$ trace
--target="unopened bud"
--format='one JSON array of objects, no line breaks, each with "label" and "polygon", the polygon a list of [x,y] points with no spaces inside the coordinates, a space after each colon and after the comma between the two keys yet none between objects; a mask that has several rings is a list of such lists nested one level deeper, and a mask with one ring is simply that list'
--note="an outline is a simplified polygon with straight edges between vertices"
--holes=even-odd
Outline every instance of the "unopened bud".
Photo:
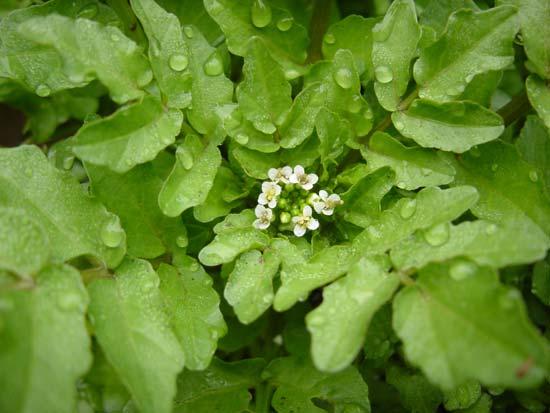
[{"label": "unopened bud", "polygon": [[291,217],[290,213],[286,212],[282,212],[280,215],[280,222],[284,224],[286,224],[290,222],[291,221]]}]

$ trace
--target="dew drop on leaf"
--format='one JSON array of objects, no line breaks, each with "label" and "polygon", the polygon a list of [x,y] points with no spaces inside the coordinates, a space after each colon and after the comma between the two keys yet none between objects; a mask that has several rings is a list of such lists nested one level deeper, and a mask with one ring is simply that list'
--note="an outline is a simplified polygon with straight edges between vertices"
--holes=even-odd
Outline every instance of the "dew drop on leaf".
[{"label": "dew drop on leaf", "polygon": [[110,37],[112,41],[117,42],[121,39],[120,38],[119,36],[115,34],[111,34],[111,36]]},{"label": "dew drop on leaf", "polygon": [[251,17],[253,25],[259,28],[262,28],[270,24],[272,18],[272,14],[271,7],[262,0],[254,0],[251,7]]},{"label": "dew drop on leaf", "polygon": [[375,76],[377,81],[384,84],[387,83],[391,82],[393,79],[393,73],[391,69],[389,67],[385,66],[379,66],[375,68]]},{"label": "dew drop on leaf", "polygon": [[79,18],[93,19],[97,14],[98,12],[98,5],[94,3],[91,3],[84,6],[78,11],[77,16]]},{"label": "dew drop on leaf", "polygon": [[460,261],[453,264],[451,268],[449,273],[452,278],[457,281],[463,280],[472,275],[476,273],[476,268],[474,264],[467,261]]},{"label": "dew drop on leaf", "polygon": [[285,32],[287,31],[292,27],[293,23],[293,18],[291,17],[286,17],[279,19],[277,22],[277,27],[280,31]]},{"label": "dew drop on leaf", "polygon": [[412,217],[415,214],[416,210],[416,200],[414,199],[409,199],[404,202],[400,209],[400,216],[404,219],[408,219]]},{"label": "dew drop on leaf", "polygon": [[176,244],[179,248],[183,248],[187,247],[188,243],[188,239],[187,236],[183,235],[181,235],[176,238]]},{"label": "dew drop on leaf", "polygon": [[178,72],[182,71],[186,69],[188,65],[188,57],[182,54],[173,54],[169,59],[169,65],[171,69],[177,72]]},{"label": "dew drop on leaf", "polygon": [[38,96],[42,97],[46,97],[50,95],[51,94],[51,90],[49,86],[45,84],[41,84],[37,86],[35,92]]},{"label": "dew drop on leaf", "polygon": [[352,87],[353,81],[352,77],[352,73],[349,69],[345,68],[339,68],[334,74],[334,79],[338,85],[344,89],[348,89]]},{"label": "dew drop on leaf", "polygon": [[186,26],[183,28],[184,34],[185,34],[187,38],[193,38],[194,34],[193,28],[190,26]]},{"label": "dew drop on leaf", "polygon": [[324,37],[324,42],[330,45],[334,44],[336,42],[336,38],[335,38],[334,34],[330,33],[327,33]]},{"label": "dew drop on leaf", "polygon": [[529,173],[529,179],[533,182],[537,182],[538,180],[538,174],[535,170],[531,170]]},{"label": "dew drop on leaf", "polygon": [[287,80],[291,80],[299,77],[301,73],[294,69],[286,69],[284,73],[285,77]]},{"label": "dew drop on leaf", "polygon": [[184,148],[185,147],[180,146],[176,151],[176,157],[177,159],[183,167],[183,168],[187,170],[191,169],[194,163],[193,157],[192,157],[191,153]]},{"label": "dew drop on leaf", "polygon": [[397,119],[393,121],[393,124],[397,130],[402,130],[404,128],[404,124],[399,120]]},{"label": "dew drop on leaf", "polygon": [[441,223],[443,224],[438,224],[424,231],[424,238],[429,245],[436,247],[444,244],[448,241],[450,232],[450,225],[447,223]]},{"label": "dew drop on leaf", "polygon": [[220,75],[223,71],[223,64],[220,58],[216,52],[214,52],[206,61],[204,64],[204,69],[205,73],[209,76],[216,76]]},{"label": "dew drop on leaf", "polygon": [[102,241],[107,247],[114,248],[118,247],[122,243],[124,236],[124,232],[120,224],[120,221],[118,217],[113,217],[104,225],[101,231],[101,237]]}]

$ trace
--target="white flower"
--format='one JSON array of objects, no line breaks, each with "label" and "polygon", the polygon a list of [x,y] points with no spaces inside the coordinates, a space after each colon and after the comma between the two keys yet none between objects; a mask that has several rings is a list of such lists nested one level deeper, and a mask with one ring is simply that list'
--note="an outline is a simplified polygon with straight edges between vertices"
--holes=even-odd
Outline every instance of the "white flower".
[{"label": "white flower", "polygon": [[262,192],[258,198],[258,203],[261,205],[268,205],[269,208],[275,208],[277,205],[277,198],[282,190],[280,186],[273,182],[262,182]]},{"label": "white flower", "polygon": [[304,235],[308,229],[313,230],[319,228],[319,224],[318,220],[312,217],[312,210],[310,206],[305,206],[303,210],[302,215],[296,216],[292,218],[292,221],[295,225],[293,230],[295,235],[298,237],[300,237]]},{"label": "white flower", "polygon": [[313,207],[317,213],[321,213],[325,215],[332,215],[334,211],[334,208],[343,203],[339,195],[335,194],[329,195],[326,190],[321,190],[318,195],[318,198],[313,200]]},{"label": "white flower", "polygon": [[253,223],[253,225],[255,228],[263,230],[268,228],[271,222],[273,215],[273,211],[269,208],[267,208],[262,205],[257,205],[255,209],[255,214],[257,218]]},{"label": "white flower", "polygon": [[287,184],[285,183],[289,183],[289,179],[292,174],[292,168],[289,166],[285,166],[281,168],[270,168],[268,172],[268,176],[273,182],[277,183],[281,182]]},{"label": "white flower", "polygon": [[293,173],[288,180],[292,183],[299,184],[302,188],[308,191],[312,189],[314,184],[318,182],[318,176],[315,174],[306,174],[304,169],[300,164],[294,167]]}]

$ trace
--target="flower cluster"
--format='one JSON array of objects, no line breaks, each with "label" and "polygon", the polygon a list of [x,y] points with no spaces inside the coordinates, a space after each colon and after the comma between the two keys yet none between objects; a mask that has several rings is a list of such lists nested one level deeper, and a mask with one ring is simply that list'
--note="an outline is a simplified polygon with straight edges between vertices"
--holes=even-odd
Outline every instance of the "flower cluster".
[{"label": "flower cluster", "polygon": [[329,194],[326,190],[321,190],[317,193],[311,191],[318,180],[318,176],[313,173],[307,174],[303,166],[298,165],[293,168],[289,166],[269,169],[268,173],[269,181],[264,181],[261,187],[262,191],[258,198],[258,204],[255,209],[256,219],[253,224],[257,229],[265,230],[274,222],[279,220],[281,230],[287,228],[292,230],[296,236],[302,237],[308,230],[312,231],[319,228],[319,221],[313,216],[313,212],[329,216],[333,214],[335,208],[343,202],[338,194]]}]

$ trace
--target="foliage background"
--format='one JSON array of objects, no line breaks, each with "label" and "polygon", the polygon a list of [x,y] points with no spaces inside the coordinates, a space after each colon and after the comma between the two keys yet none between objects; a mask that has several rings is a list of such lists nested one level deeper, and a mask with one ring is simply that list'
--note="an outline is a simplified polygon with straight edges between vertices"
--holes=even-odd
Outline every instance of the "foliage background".
[{"label": "foliage background", "polygon": [[[364,1],[296,0],[53,0],[49,1],[9,0],[0,4],[0,101],[9,110],[8,128],[24,112],[25,122],[21,146],[0,149],[0,412],[58,413],[119,412],[165,413],[178,412],[543,412],[549,410],[550,237],[550,0],[378,0]],[[335,216],[324,220],[319,231],[299,239],[286,232],[255,230],[253,209],[268,168],[300,164],[319,174],[321,184],[346,200]]]}]

